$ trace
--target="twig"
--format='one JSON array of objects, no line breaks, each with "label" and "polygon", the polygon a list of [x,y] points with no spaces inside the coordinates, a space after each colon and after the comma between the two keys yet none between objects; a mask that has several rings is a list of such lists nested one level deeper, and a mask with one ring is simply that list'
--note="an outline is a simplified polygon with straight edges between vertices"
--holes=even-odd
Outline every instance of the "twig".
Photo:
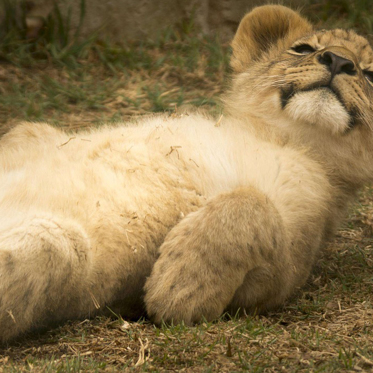
[{"label": "twig", "polygon": [[179,158],[179,153],[177,149],[179,149],[183,147],[181,146],[170,146],[170,152],[165,155],[168,156],[171,154],[173,154],[171,153],[175,151],[177,152],[178,160]]},{"label": "twig", "polygon": [[138,360],[135,365],[135,367],[139,366],[144,364],[146,360],[145,357],[145,352],[148,347],[149,343],[147,338],[146,337],[146,342],[145,346],[140,338],[139,339],[140,345],[139,356]]},{"label": "twig", "polygon": [[189,158],[190,162],[191,160],[199,169],[199,166],[193,159]]},{"label": "twig", "polygon": [[89,293],[96,309],[100,309],[100,305],[97,300],[93,294],[89,289],[88,291]]},{"label": "twig", "polygon": [[15,324],[16,324],[16,320],[11,310],[8,310],[7,312]]},{"label": "twig", "polygon": [[223,114],[221,114],[218,120],[215,125],[215,127],[220,127],[223,116]]},{"label": "twig", "polygon": [[373,361],[360,354],[359,352],[355,352],[357,356],[359,356],[363,361],[365,365],[373,366]]},{"label": "twig", "polygon": [[59,149],[64,146],[66,145],[72,140],[76,139],[76,137],[73,137],[69,138],[69,140],[62,144],[56,147]]}]

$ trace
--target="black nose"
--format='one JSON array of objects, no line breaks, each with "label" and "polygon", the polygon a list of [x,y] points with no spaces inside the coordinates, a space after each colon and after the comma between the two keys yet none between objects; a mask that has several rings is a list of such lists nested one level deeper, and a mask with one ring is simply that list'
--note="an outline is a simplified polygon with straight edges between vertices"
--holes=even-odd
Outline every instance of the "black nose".
[{"label": "black nose", "polygon": [[338,74],[345,73],[349,75],[354,75],[356,72],[356,68],[354,62],[348,59],[339,56],[329,51],[326,51],[319,56],[319,62],[327,66],[331,72],[332,76],[334,76]]}]

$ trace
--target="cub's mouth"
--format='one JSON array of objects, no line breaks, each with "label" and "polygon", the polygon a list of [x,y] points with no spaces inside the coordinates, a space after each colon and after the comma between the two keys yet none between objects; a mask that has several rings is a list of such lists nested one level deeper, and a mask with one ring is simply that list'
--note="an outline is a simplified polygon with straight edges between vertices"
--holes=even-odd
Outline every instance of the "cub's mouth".
[{"label": "cub's mouth", "polygon": [[294,120],[299,121],[329,130],[333,133],[345,133],[354,127],[357,119],[354,111],[348,109],[339,91],[331,85],[324,85],[316,83],[301,89],[296,89],[292,86],[282,89],[280,98],[282,109]]},{"label": "cub's mouth", "polygon": [[282,109],[284,109],[293,96],[301,92],[308,92],[321,90],[325,92],[330,92],[330,93],[335,95],[336,99],[338,99],[343,106],[345,106],[344,100],[343,99],[341,95],[337,89],[328,84],[323,85],[319,83],[315,83],[311,85],[304,88],[299,89],[295,89],[294,85],[290,85],[290,87],[282,89],[281,96],[281,101]]}]

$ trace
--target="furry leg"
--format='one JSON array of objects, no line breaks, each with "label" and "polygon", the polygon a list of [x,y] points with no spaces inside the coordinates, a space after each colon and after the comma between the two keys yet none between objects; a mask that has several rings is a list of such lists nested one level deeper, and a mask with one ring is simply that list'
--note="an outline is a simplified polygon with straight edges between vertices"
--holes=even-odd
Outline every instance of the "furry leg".
[{"label": "furry leg", "polygon": [[92,307],[82,295],[87,291],[87,273],[90,266],[89,243],[84,233],[76,224],[72,224],[67,221],[44,215],[45,216],[18,219],[17,223],[13,222],[8,228],[0,231],[0,343],[16,337],[22,333],[37,328],[42,328],[50,324],[70,318],[80,316]]},{"label": "furry leg", "polygon": [[[199,210],[189,215],[171,230],[160,249],[161,253],[145,286],[145,300],[148,313],[157,324],[163,320],[167,322],[183,322],[190,324],[200,321],[202,317],[211,320],[220,316],[232,300],[236,291],[243,283],[247,274],[256,268],[267,267],[280,260],[284,263],[290,262],[283,250],[287,242],[286,235],[280,215],[266,196],[253,187],[239,189],[215,197]],[[280,278],[280,274],[275,272],[271,276]]]}]

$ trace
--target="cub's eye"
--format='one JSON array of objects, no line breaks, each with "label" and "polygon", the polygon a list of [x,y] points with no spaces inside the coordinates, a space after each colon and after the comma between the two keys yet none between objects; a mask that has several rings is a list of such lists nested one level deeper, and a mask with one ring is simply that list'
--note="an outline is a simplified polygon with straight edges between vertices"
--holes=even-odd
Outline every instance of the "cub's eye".
[{"label": "cub's eye", "polygon": [[373,71],[365,70],[364,69],[363,73],[365,77],[369,82],[373,84]]},{"label": "cub's eye", "polygon": [[304,55],[310,54],[316,51],[313,47],[308,44],[302,44],[295,46],[291,48],[291,49],[297,53]]}]

